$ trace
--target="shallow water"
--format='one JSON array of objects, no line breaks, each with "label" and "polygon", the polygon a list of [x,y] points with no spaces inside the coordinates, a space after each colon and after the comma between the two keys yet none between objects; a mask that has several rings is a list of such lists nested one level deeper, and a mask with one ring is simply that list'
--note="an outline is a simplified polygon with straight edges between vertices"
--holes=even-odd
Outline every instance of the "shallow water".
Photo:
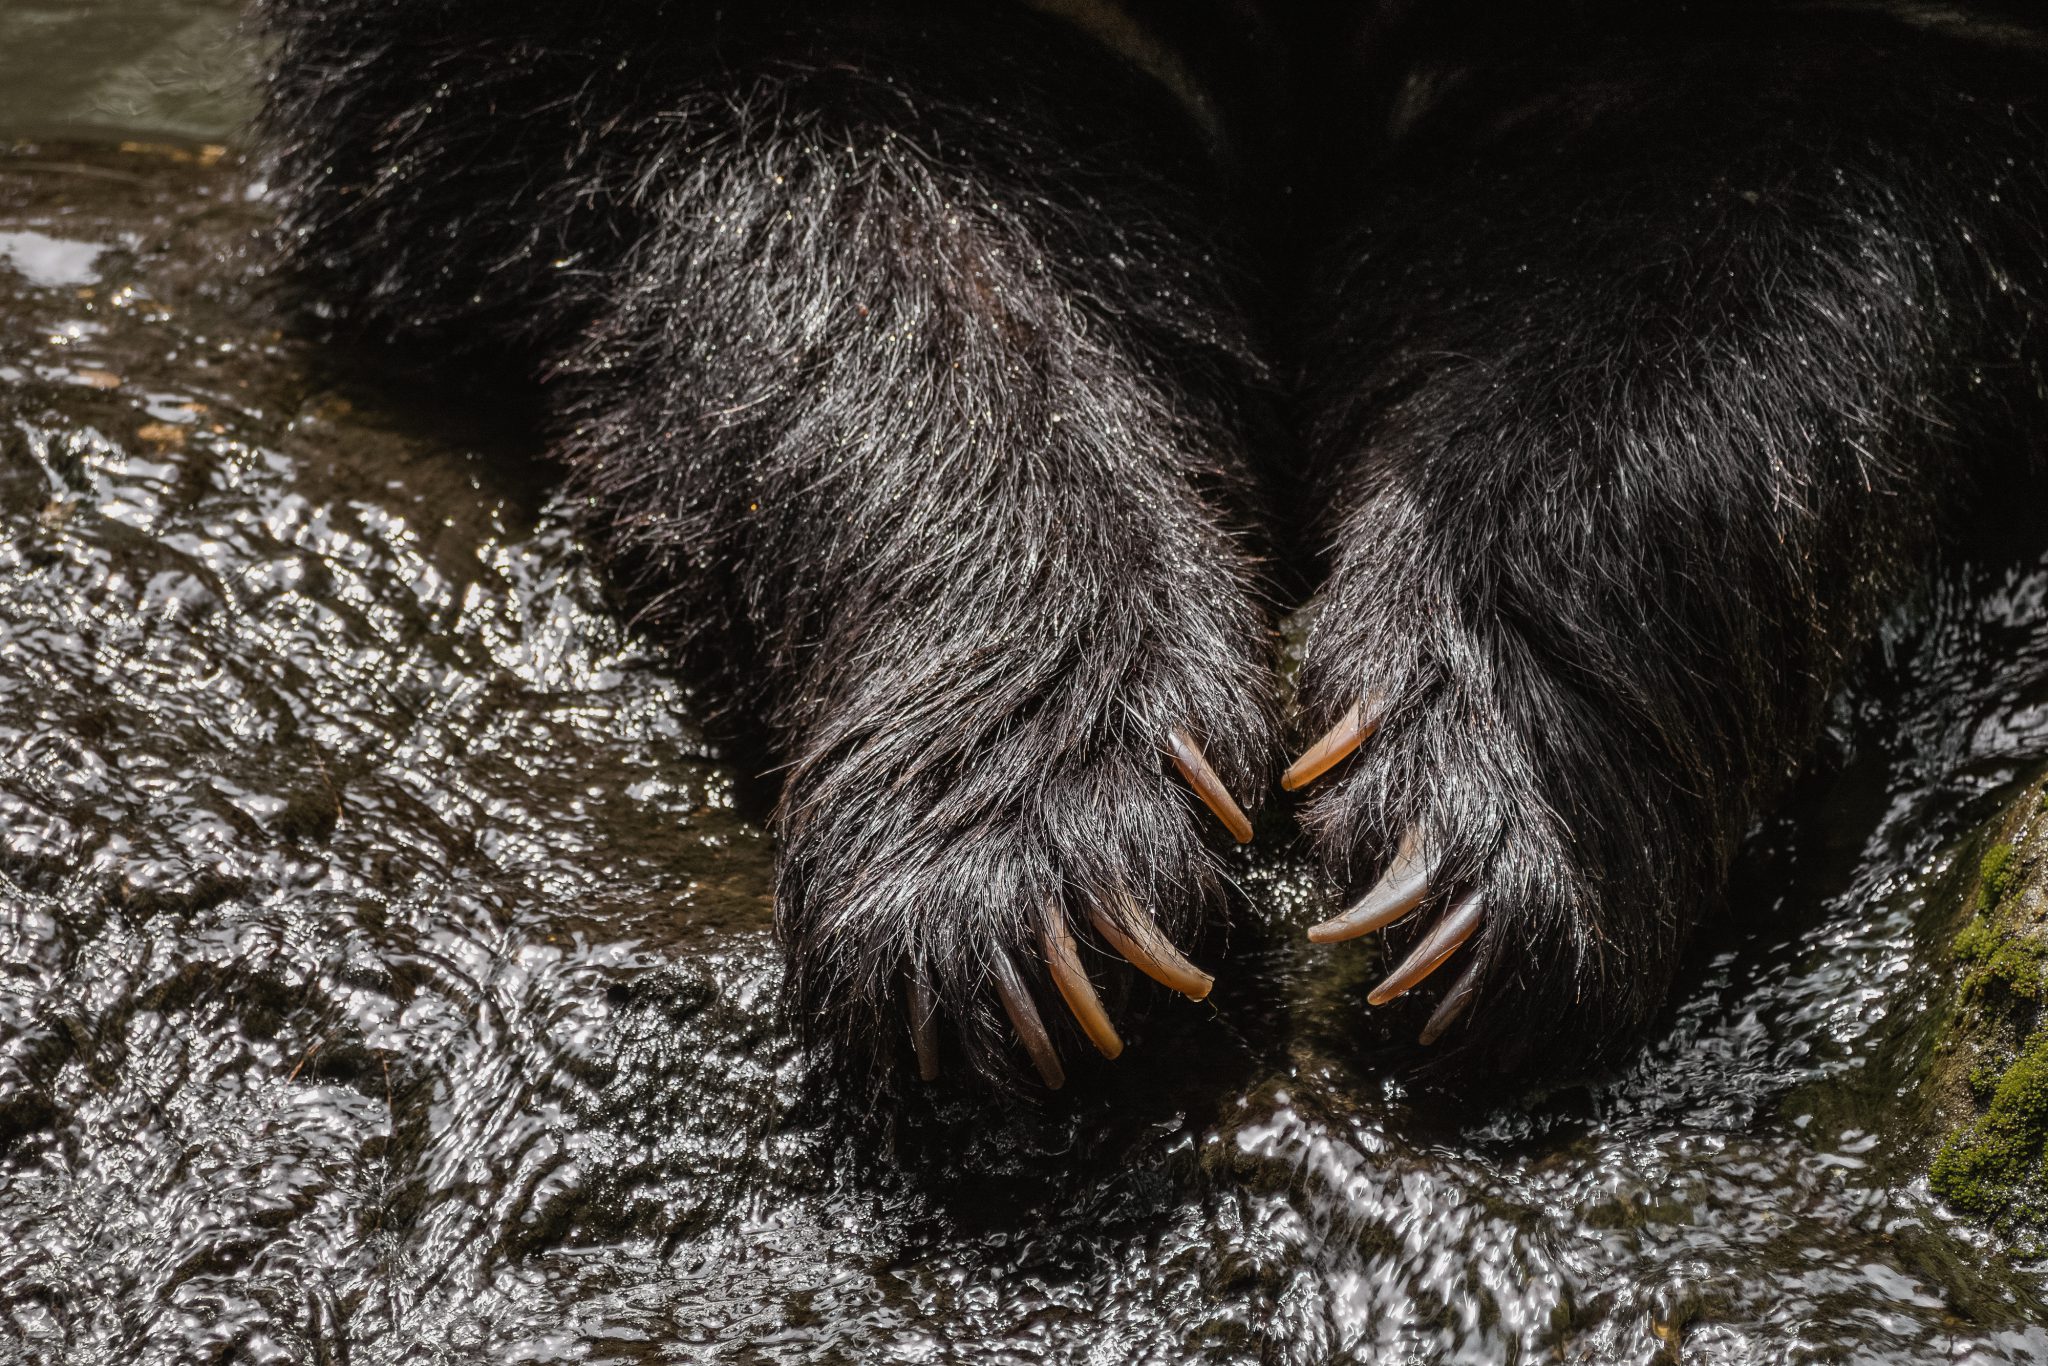
[{"label": "shallow water", "polygon": [[[1213,1003],[1158,1002],[1120,1064],[1083,1067],[1055,1106],[1016,1115],[948,1091],[879,1151],[846,1140],[778,1018],[769,919],[771,850],[739,780],[697,733],[698,700],[610,610],[516,428],[374,383],[286,331],[258,270],[267,208],[234,160],[198,145],[120,146],[99,127],[163,144],[232,127],[240,94],[170,82],[161,119],[63,117],[71,141],[20,142],[0,163],[0,1361],[732,1360],[1454,1362],[2044,1361],[2048,1267],[2018,1264],[1938,1211],[1918,1183],[1911,1078],[1945,983],[1922,942],[1957,840],[2048,755],[2048,561],[2039,538],[1973,542],[1890,627],[1787,814],[1760,830],[1739,874],[1734,918],[1702,943],[1676,1005],[1624,1077],[1603,1086],[1459,1114],[1398,1081],[1405,1046],[1365,1019],[1372,955],[1301,942],[1322,894],[1296,854],[1269,849],[1237,867],[1246,892]],[[217,5],[86,6],[140,23],[76,89],[125,88]]]}]

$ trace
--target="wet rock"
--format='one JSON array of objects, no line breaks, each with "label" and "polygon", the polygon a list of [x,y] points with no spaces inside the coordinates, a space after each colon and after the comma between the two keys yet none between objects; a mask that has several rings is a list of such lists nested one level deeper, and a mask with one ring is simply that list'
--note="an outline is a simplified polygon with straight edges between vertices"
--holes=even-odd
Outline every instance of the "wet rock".
[{"label": "wet rock", "polygon": [[1931,1188],[1950,1208],[2038,1251],[2048,1248],[2048,1038],[2043,1006],[2048,1003],[2048,779],[2031,783],[1990,827],[1957,904],[1963,919],[1950,947],[1960,977],[1932,1072],[1934,1103],[1947,1129],[1927,1171]]}]

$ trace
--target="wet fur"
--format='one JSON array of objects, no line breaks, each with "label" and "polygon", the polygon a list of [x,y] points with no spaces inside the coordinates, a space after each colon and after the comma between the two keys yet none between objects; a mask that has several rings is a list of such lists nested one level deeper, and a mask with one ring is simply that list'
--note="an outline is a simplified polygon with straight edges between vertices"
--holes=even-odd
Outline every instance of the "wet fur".
[{"label": "wet fur", "polygon": [[[998,950],[1037,973],[1036,918],[1135,898],[1183,942],[1223,904],[1208,822],[1159,755],[1166,730],[1188,725],[1236,793],[1256,802],[1279,751],[1261,584],[1259,461],[1279,458],[1217,159],[1167,93],[1061,24],[994,6],[771,6],[714,23],[705,5],[267,0],[278,49],[266,123],[287,191],[286,243],[297,267],[357,332],[448,361],[509,363],[538,381],[593,544],[649,630],[766,732],[784,770],[777,914],[797,1021],[858,1060],[906,1061],[899,1003],[908,964],[923,963],[971,1063],[1013,1077],[1019,1062],[986,980]],[[1717,904],[1736,843],[1814,735],[1824,702],[1888,591],[1990,453],[2024,450],[2037,397],[2043,250],[2039,56],[2023,45],[1956,41],[1855,15],[1624,30],[1595,7],[1382,7],[1358,10],[1378,66],[1323,69],[1298,111],[1308,229],[1330,242],[1304,281],[1298,392],[1317,536],[1330,552],[1301,682],[1306,737],[1368,691],[1394,700],[1381,734],[1302,809],[1336,882],[1360,891],[1411,821],[1443,856],[1443,885],[1485,889],[1481,994],[1455,1045],[1496,1060],[1537,1042],[1548,1070],[1597,1058],[1629,1039],[1661,1002],[1689,933]],[[1314,52],[1358,52],[1324,17],[1299,19]]]},{"label": "wet fur", "polygon": [[[861,1063],[903,1059],[905,975],[917,963],[936,987],[944,1028],[980,1071],[1010,1077],[1020,1064],[987,979],[992,953],[1008,952],[1035,977],[1041,916],[1145,908],[1184,945],[1220,911],[1224,885],[1204,839],[1208,820],[1161,755],[1168,730],[1187,727],[1234,790],[1255,800],[1278,752],[1266,609],[1256,587],[1250,434],[1270,405],[1222,242],[1211,159],[1171,97],[1064,26],[1026,14],[943,5],[750,13],[715,26],[703,5],[422,5],[413,0],[278,0],[266,13],[282,44],[267,117],[289,193],[285,240],[318,289],[346,300],[356,330],[431,351],[511,344],[546,388],[552,432],[593,543],[646,628],[766,733],[783,770],[777,912],[795,1020]],[[1040,983],[1041,1012],[1060,1029],[1057,997]]]},{"label": "wet fur", "polygon": [[1451,1047],[1542,1073],[1594,1061],[1632,1040],[1662,1002],[1691,931],[1720,907],[1736,845],[1816,738],[1826,700],[1948,512],[1987,474],[2004,486],[2038,451],[2043,294],[2048,268],[2041,52],[1911,30],[1885,18],[1743,13],[1737,6],[1700,22],[1596,11],[1570,23],[1444,26],[1405,34],[1423,106],[1387,111],[1401,131],[1386,143],[1361,133],[1328,215],[1347,226],[1332,250],[1302,386],[1323,533],[1334,549],[1299,684],[1311,728],[1373,691],[1392,701],[1380,735],[1302,813],[1337,881],[1361,891],[1411,824],[1441,861],[1441,893],[1482,889],[1487,921],[1444,979],[1476,959],[1480,990]]}]

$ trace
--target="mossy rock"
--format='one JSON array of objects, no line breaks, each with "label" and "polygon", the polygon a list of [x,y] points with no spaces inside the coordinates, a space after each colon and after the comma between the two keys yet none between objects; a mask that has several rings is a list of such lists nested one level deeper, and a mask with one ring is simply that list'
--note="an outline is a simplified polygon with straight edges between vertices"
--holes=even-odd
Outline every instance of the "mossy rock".
[{"label": "mossy rock", "polygon": [[1960,906],[1963,919],[1950,948],[1961,975],[1941,1042],[1933,1082],[1948,1131],[1935,1152],[1928,1172],[1931,1188],[1951,1209],[2031,1249],[2048,1248],[2048,808],[2048,789],[2039,781],[2027,789],[1988,833]]}]

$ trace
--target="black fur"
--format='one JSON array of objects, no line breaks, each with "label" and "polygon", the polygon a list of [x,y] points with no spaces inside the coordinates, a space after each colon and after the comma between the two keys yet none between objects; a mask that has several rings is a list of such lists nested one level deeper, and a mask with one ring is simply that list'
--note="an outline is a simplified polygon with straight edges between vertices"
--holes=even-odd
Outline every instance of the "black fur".
[{"label": "black fur", "polygon": [[1511,1063],[1580,1064],[1629,1039],[1661,1004],[1689,932],[1720,903],[1736,845],[1817,733],[1825,700],[1944,510],[1988,467],[2018,472],[2043,392],[2039,350],[2047,242],[2042,50],[2002,30],[1930,32],[1882,15],[1727,5],[1700,19],[1650,6],[1525,7],[1473,24],[1470,5],[1441,5],[1351,51],[1402,52],[1401,77],[1336,161],[1330,217],[1349,223],[1329,263],[1302,385],[1324,533],[1334,550],[1300,679],[1307,720],[1323,726],[1370,692],[1392,702],[1381,732],[1303,814],[1335,878],[1359,888],[1411,824],[1441,860],[1440,893],[1482,888],[1487,919],[1471,947],[1481,986],[1458,1039]]},{"label": "black fur", "polygon": [[1172,96],[1068,27],[1009,7],[934,5],[729,9],[652,0],[570,8],[547,0],[274,0],[266,14],[281,44],[267,115],[289,194],[290,249],[371,335],[443,348],[482,335],[523,348],[557,418],[554,435],[598,548],[654,633],[766,726],[785,766],[777,908],[795,1016],[815,1038],[854,1043],[855,1057],[901,1057],[904,973],[920,962],[975,1066],[1006,1075],[1015,1051],[986,980],[992,952],[1035,966],[1039,919],[1049,907],[1127,915],[1126,892],[1185,944],[1223,895],[1200,810],[1161,756],[1164,736],[1186,726],[1237,792],[1257,796],[1277,751],[1265,610],[1255,589],[1248,440],[1266,400],[1221,244],[1210,154]]},{"label": "black fur", "polygon": [[1311,227],[1337,226],[1321,265],[1306,273],[1300,392],[1318,532],[1331,554],[1300,685],[1306,720],[1324,725],[1368,692],[1393,699],[1382,733],[1303,810],[1336,881],[1357,890],[1411,822],[1441,855],[1441,887],[1485,891],[1478,1003],[1456,1037],[1467,1051],[1581,1062],[1628,1038],[1660,1003],[1689,932],[1716,904],[1736,842],[1816,731],[1823,703],[1892,583],[1990,452],[2024,448],[2041,391],[2043,49],[2010,29],[1929,28],[1896,14],[1834,8],[1466,4],[1269,7],[1301,57],[1289,114],[1253,79],[1204,112],[1067,25],[1000,3],[717,6],[672,0],[265,0],[278,51],[266,120],[287,192],[286,241],[298,265],[362,332],[457,360],[486,348],[538,379],[594,543],[654,634],[766,729],[785,767],[777,912],[798,1020],[863,1057],[902,1057],[899,999],[908,964],[924,963],[976,1067],[1015,1070],[986,976],[995,951],[1035,966],[1038,916],[1136,900],[1183,940],[1222,896],[1201,813],[1159,756],[1168,729],[1188,726],[1239,796],[1256,801],[1276,758],[1254,456],[1275,456],[1222,167],[1291,124]]}]

